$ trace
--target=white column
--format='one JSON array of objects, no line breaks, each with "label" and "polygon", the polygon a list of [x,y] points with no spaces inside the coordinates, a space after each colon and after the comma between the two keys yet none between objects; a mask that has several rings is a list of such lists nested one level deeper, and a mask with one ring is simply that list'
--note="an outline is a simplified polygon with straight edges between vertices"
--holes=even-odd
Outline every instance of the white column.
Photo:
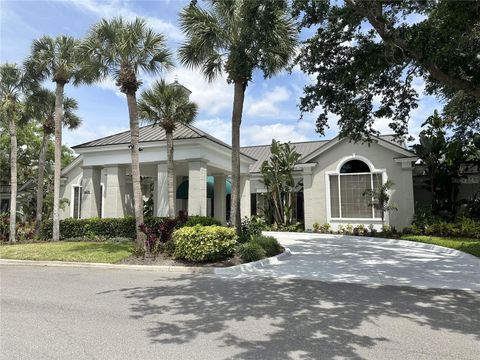
[{"label": "white column", "polygon": [[226,223],[226,175],[215,175],[214,178],[214,217],[221,221],[222,225]]},{"label": "white column", "polygon": [[86,218],[99,217],[99,211],[101,191],[100,185],[101,179],[101,172],[100,168],[92,167],[84,167],[83,170],[82,193],[81,210],[81,218]]},{"label": "white column", "polygon": [[126,186],[125,181],[126,173],[125,168],[117,165],[118,166],[112,166],[106,167],[106,180],[104,186],[105,197],[104,202],[104,218],[120,218],[125,216],[126,201],[125,196]]},{"label": "white column", "polygon": [[157,178],[155,192],[155,198],[154,200],[156,204],[155,209],[156,216],[163,217],[168,217],[169,213],[168,202],[168,189],[167,164],[158,164],[157,169]]},{"label": "white column", "polygon": [[240,208],[241,218],[248,217],[252,216],[251,215],[251,197],[250,184],[250,180],[248,175],[241,175],[240,178]]},{"label": "white column", "polygon": [[[314,210],[312,182],[312,174],[310,169],[306,169],[303,173],[303,182],[304,204],[304,225],[306,230],[313,228],[314,218]],[[331,201],[328,198],[327,201]]]},{"label": "white column", "polygon": [[196,215],[207,216],[207,165],[203,162],[197,161],[195,162],[190,162],[189,167],[188,210],[188,215]]}]

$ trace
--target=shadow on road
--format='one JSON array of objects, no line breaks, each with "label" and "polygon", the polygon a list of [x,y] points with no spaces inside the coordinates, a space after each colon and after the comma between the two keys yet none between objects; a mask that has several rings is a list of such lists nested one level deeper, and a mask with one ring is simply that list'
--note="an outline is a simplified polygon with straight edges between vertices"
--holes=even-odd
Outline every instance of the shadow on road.
[{"label": "shadow on road", "polygon": [[[288,280],[280,281],[266,278],[246,279],[221,279],[214,277],[200,277],[184,276],[176,279],[167,278],[158,280],[158,286],[125,288],[106,292],[121,292],[130,302],[131,316],[155,325],[148,328],[148,335],[153,343],[186,344],[202,334],[213,335],[224,347],[235,347],[238,351],[237,358],[250,359],[285,358],[287,354],[295,353],[299,358],[319,358],[348,357],[361,358],[358,348],[371,348],[382,342],[391,342],[381,328],[371,332],[379,336],[366,335],[359,329],[367,324],[373,327],[380,319],[403,320],[434,330],[439,330],[474,336],[479,340],[480,300],[478,293],[446,290],[422,290],[405,287],[380,287],[301,280]],[[429,340],[419,338],[418,342]]]}]

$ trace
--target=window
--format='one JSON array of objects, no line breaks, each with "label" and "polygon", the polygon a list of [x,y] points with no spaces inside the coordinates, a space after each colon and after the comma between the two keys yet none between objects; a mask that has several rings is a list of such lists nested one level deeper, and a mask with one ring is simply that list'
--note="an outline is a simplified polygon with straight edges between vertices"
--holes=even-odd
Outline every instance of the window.
[{"label": "window", "polygon": [[338,174],[329,175],[330,205],[330,216],[333,218],[358,219],[380,218],[380,211],[373,209],[369,204],[372,199],[362,195],[366,189],[378,189],[382,182],[382,173],[372,173],[368,165],[364,162],[360,160],[350,160],[341,167]]},{"label": "window", "polygon": [[99,204],[99,208],[98,213],[99,211],[99,217],[102,218],[103,218],[103,206],[104,188],[104,184],[101,184],[100,187],[100,195]]},{"label": "window", "polygon": [[82,191],[82,187],[80,186],[73,186],[73,193],[74,191],[73,198],[73,218],[77,219],[81,218],[81,203]]}]

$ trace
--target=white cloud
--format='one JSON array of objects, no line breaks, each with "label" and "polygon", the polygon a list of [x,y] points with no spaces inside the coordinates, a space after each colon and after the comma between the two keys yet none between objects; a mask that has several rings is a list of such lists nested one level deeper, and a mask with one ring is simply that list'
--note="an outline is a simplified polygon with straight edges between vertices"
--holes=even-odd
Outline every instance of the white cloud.
[{"label": "white cloud", "polygon": [[276,86],[272,90],[265,93],[261,98],[261,99],[250,104],[247,109],[246,114],[250,116],[269,117],[277,117],[281,114],[281,110],[279,104],[290,99],[292,93],[284,86]]},{"label": "white cloud", "polygon": [[278,123],[274,124],[264,125],[257,125],[247,126],[241,129],[241,142],[242,146],[251,145],[271,144],[272,139],[283,142],[292,141],[290,142],[306,141],[310,139],[299,129],[297,125],[289,125]]},{"label": "white cloud", "polygon": [[97,139],[111,135],[128,130],[128,127],[118,127],[102,125],[98,126],[93,126],[84,124],[75,130],[71,130],[63,129],[63,143],[69,146],[74,146],[79,144]]},{"label": "white cloud", "polygon": [[105,78],[100,82],[95,83],[94,85],[102,89],[107,90],[113,91],[117,96],[122,98],[123,99],[125,98],[125,94],[121,93],[118,86],[117,87],[115,80],[110,76],[108,76]]},{"label": "white cloud", "polygon": [[73,2],[73,4],[84,11],[92,13],[96,15],[100,18],[106,18],[108,19],[114,17],[121,16],[125,19],[132,20],[138,17],[144,18],[149,26],[156,31],[164,34],[169,38],[177,41],[183,39],[183,35],[181,31],[178,27],[171,23],[158,18],[157,17],[147,16],[138,13],[131,9],[126,1],[120,0],[101,1],[91,0],[78,0]]},{"label": "white cloud", "polygon": [[178,67],[167,75],[166,80],[172,83],[176,77],[180,83],[192,92],[190,99],[198,104],[200,111],[212,117],[218,116],[222,111],[231,109],[233,102],[233,86],[229,85],[223,77],[219,77],[212,82],[206,81],[201,72],[197,70],[193,70],[182,67]]},{"label": "white cloud", "polygon": [[222,120],[218,118],[214,118],[212,119],[208,119],[200,120],[196,121],[193,125],[198,128],[226,143],[231,144],[231,122]]}]

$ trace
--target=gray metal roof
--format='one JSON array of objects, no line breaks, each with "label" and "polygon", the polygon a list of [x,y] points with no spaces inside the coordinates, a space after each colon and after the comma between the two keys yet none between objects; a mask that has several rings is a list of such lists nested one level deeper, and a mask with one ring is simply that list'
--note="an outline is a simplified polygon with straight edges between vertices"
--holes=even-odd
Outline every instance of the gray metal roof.
[{"label": "gray metal roof", "polygon": [[[231,146],[191,125],[178,124],[173,134],[173,140],[185,139],[206,138],[214,142],[230,149]],[[71,147],[75,149],[113,145],[130,144],[130,131],[128,130],[123,132],[87,142]],[[166,135],[164,129],[154,125],[147,125],[139,128],[140,143],[160,141],[166,141]]]},{"label": "gray metal roof", "polygon": [[[258,160],[257,162],[250,166],[250,172],[260,172],[261,165],[264,161],[269,159],[271,154],[270,149],[271,145],[262,145],[258,146],[254,146],[242,147],[241,150],[243,153]],[[317,140],[319,141],[314,141],[291,143],[291,144],[295,149],[300,154],[302,158],[316,150],[330,141],[331,140]]]},{"label": "gray metal roof", "polygon": [[[254,164],[250,166],[250,172],[255,173],[260,171],[261,166],[264,161],[269,159],[271,154],[270,149],[271,145],[261,145],[257,146],[249,146],[240,148],[243,153],[257,160]],[[326,144],[332,140],[318,140],[316,141],[308,141],[304,142],[290,143],[301,156],[301,159],[315,151]],[[402,148],[407,149],[405,142],[401,143],[395,140],[395,135],[381,135],[378,137]]]}]

